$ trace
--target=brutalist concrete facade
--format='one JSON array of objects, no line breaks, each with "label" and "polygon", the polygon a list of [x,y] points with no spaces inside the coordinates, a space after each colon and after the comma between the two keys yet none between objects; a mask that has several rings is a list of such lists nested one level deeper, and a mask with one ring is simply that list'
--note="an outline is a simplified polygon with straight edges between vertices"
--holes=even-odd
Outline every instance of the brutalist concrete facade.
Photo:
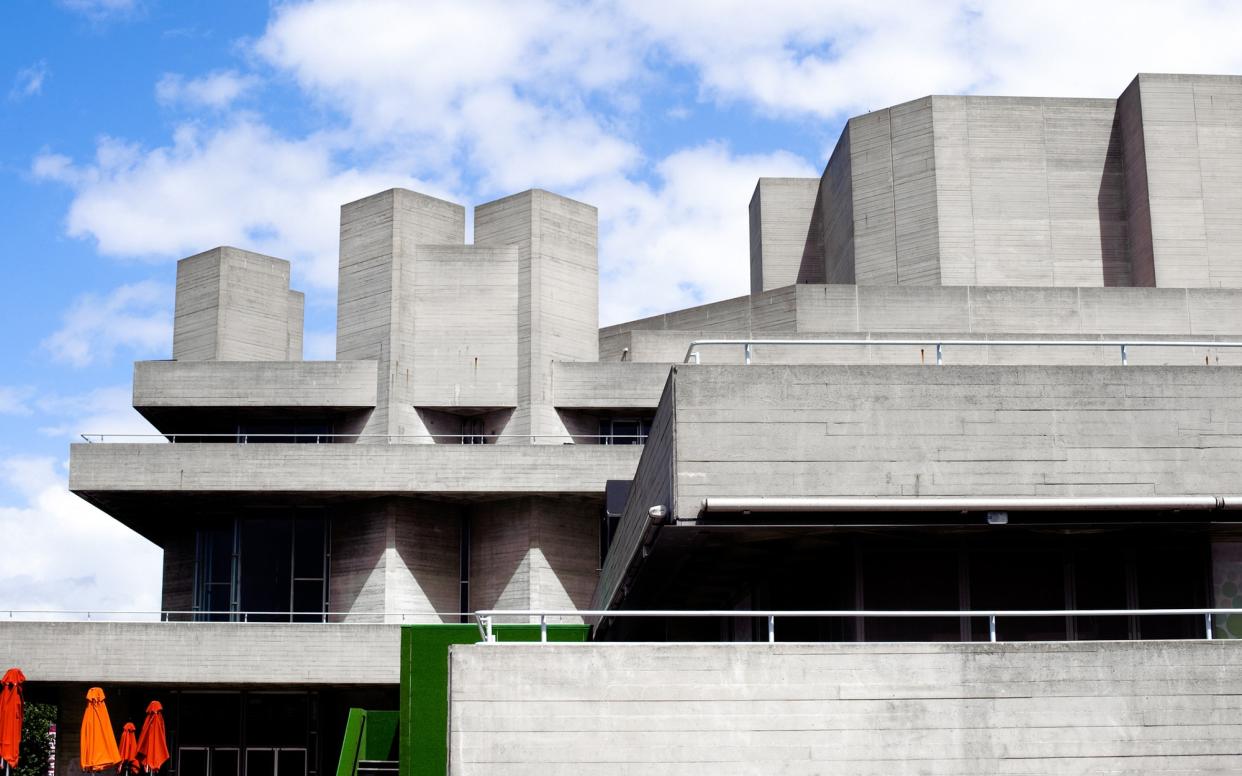
[{"label": "brutalist concrete facade", "polygon": [[[821,179],[760,179],[750,204],[751,295],[599,328],[596,208],[538,189],[477,206],[469,245],[462,205],[398,189],[342,206],[336,361],[301,362],[301,296],[289,288],[289,263],[233,248],[214,248],[179,264],[172,360],[136,364],[133,404],[172,444],[77,444],[71,450],[70,489],[165,548],[164,605],[170,619],[207,620],[137,637],[159,643],[194,638],[201,649],[272,651],[281,627],[244,630],[242,619],[294,621],[293,650],[320,629],[364,627],[355,643],[335,630],[315,648],[340,651],[327,671],[247,664],[246,687],[321,692],[390,682],[372,655],[354,662],[350,649],[385,649],[400,622],[455,622],[474,609],[693,608],[944,608],[1092,608],[1093,599],[1125,608],[1242,606],[1242,539],[1234,529],[1242,448],[1241,349],[1242,270],[1242,77],[1141,75],[1116,99],[929,97],[850,119]],[[722,517],[706,508],[710,498],[1219,498],[1211,510],[1013,511],[1003,532],[969,509],[929,523],[899,505],[866,520],[843,512]],[[868,699],[903,659],[876,640],[987,640],[974,623],[953,621],[903,631],[879,622],[790,626],[777,640],[861,642],[814,658],[865,664]],[[707,661],[733,680],[753,669],[777,686],[797,686],[806,653],[770,647],[728,657],[723,646],[682,653],[672,644],[645,652],[610,647],[606,668],[641,697],[650,681],[676,694],[670,675],[630,676],[628,659]],[[591,744],[553,726],[525,732],[534,743],[506,742],[471,713],[455,708],[455,774],[546,757],[544,733],[569,741],[561,762],[611,773],[590,757]],[[1202,637],[1203,621],[1137,621],[1119,625],[1073,617],[1050,629],[1014,623],[1008,641]],[[74,642],[62,629],[6,623],[14,661],[41,667],[67,700],[88,678],[47,665]],[[757,634],[733,622],[624,628],[614,622],[595,629],[597,639],[746,641]],[[1199,678],[1168,689],[1175,706],[1196,693],[1225,692],[1218,666],[1237,662],[1233,643],[1176,651],[1176,665]],[[762,725],[714,719],[732,772],[762,772]],[[929,734],[943,751],[989,773],[1024,726],[1022,715],[987,729],[988,746],[969,747]],[[1164,648],[1092,652],[1085,660],[1120,660],[1116,676],[1095,676],[1100,692],[1128,709],[1134,664]],[[178,657],[144,681],[187,691],[219,687]],[[858,340],[849,346],[698,346],[698,358],[684,364],[690,344],[701,339]],[[470,658],[463,647],[452,671],[529,672],[539,656]],[[1220,766],[1222,751],[1155,738],[1144,757],[1197,757],[1204,768]],[[973,645],[913,657],[957,666],[986,658],[988,647]],[[114,644],[120,627],[65,624],[84,646]],[[604,520],[607,481],[632,481],[624,514]],[[1037,674],[1060,662],[1060,651],[1012,644]],[[1210,621],[1216,637],[1242,637],[1242,622],[1221,616]],[[1123,740],[1143,721],[1102,712]],[[1044,575],[1027,590],[1004,577],[1010,568]],[[492,684],[480,699],[512,711],[505,688]],[[841,689],[806,697],[838,715]],[[590,714],[612,719],[614,698],[590,697]],[[129,663],[98,681],[144,682]],[[1062,772],[1052,755],[1032,758],[1030,772]],[[883,749],[887,729],[850,745]],[[1147,340],[1122,362],[1116,342]],[[1215,706],[1208,724],[1240,724]],[[570,660],[576,683],[592,670]],[[677,772],[708,772],[697,760]]]}]

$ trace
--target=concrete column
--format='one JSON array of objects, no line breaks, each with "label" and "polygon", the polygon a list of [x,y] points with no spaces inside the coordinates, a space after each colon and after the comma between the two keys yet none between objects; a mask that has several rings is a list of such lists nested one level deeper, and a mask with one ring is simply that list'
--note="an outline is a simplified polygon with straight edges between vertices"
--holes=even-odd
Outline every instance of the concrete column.
[{"label": "concrete column", "polygon": [[[518,247],[518,301],[517,406],[506,431],[515,435],[565,435],[565,429],[552,403],[551,370],[552,361],[598,361],[598,309],[597,208],[542,190],[531,190],[482,205],[475,209],[475,246],[514,245]],[[560,443],[565,437],[537,440],[549,443]]]},{"label": "concrete column", "polygon": [[599,517],[603,506],[594,500],[535,497],[474,504],[470,509],[471,529],[470,609],[474,610],[492,608],[521,609],[569,609],[589,607],[598,578]]},{"label": "concrete column", "polygon": [[[337,359],[342,360],[378,360],[377,404],[362,433],[379,435],[415,435],[427,433],[414,408],[414,381],[412,372],[415,361],[414,315],[408,304],[412,299],[401,291],[406,283],[413,284],[414,261],[418,245],[464,245],[464,208],[460,205],[402,189],[391,189],[342,206],[341,215],[337,334]],[[363,442],[389,441],[374,437]]]},{"label": "concrete column", "polygon": [[375,622],[375,614],[404,612],[410,614],[404,620],[399,616],[386,618],[390,622],[456,622],[456,617],[447,616],[459,609],[459,579],[460,521],[458,508],[452,504],[408,499],[382,499],[343,513],[333,519],[329,601],[333,612],[345,612],[344,621]]},{"label": "concrete column", "polygon": [[230,247],[219,247],[178,261],[174,325],[173,358],[177,360],[256,361],[300,360],[303,323],[302,294],[289,289],[290,265],[287,261]]}]

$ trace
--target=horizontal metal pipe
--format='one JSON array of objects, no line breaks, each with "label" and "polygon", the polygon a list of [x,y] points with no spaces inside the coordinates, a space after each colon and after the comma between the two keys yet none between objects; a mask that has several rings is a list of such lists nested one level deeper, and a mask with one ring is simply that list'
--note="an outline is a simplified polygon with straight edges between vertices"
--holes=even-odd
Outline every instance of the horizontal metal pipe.
[{"label": "horizontal metal pipe", "polygon": [[1180,340],[1060,340],[1038,339],[1012,340],[972,339],[940,339],[932,337],[919,339],[860,339],[856,338],[834,339],[721,339],[695,340],[689,343],[683,362],[688,362],[696,349],[702,346],[744,345],[819,346],[912,346],[916,345],[1001,347],[1008,346],[1031,347],[1141,347],[1242,348],[1242,341]]},{"label": "horizontal metal pipe", "polygon": [[1167,497],[854,497],[708,497],[701,500],[702,512],[867,512],[1032,511],[1204,510],[1242,509],[1242,496],[1219,496],[1206,495]]},{"label": "horizontal metal pipe", "polygon": [[932,617],[1022,617],[1105,616],[1149,616],[1166,615],[1242,614],[1242,608],[1196,608],[1184,609],[1166,608],[1162,609],[990,610],[726,610],[481,610],[475,613],[477,618],[500,617],[742,617],[752,618],[781,617],[806,617],[817,618],[836,617],[909,618]]}]

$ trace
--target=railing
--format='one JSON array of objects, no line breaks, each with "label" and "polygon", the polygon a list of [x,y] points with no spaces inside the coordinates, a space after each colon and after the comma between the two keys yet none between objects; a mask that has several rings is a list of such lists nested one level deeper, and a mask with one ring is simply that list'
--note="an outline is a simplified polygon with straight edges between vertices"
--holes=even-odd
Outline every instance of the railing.
[{"label": "railing", "polygon": [[414,623],[431,618],[439,620],[473,617],[475,613],[465,612],[412,611],[375,612],[309,612],[170,610],[75,610],[53,609],[0,609],[0,622],[103,622],[220,624],[218,623],[314,625],[361,625]]},{"label": "railing", "polygon": [[986,618],[989,629],[989,642],[997,642],[997,622],[999,618],[1038,617],[1068,618],[1076,617],[1203,616],[1206,640],[1214,639],[1212,616],[1242,614],[1240,608],[1191,608],[1187,609],[1095,609],[1073,610],[817,610],[807,611],[785,610],[480,610],[474,614],[484,642],[496,643],[493,623],[496,617],[538,618],[542,642],[547,642],[548,618],[610,619],[615,618],[728,618],[767,619],[767,642],[775,643],[776,622],[778,617],[805,618],[948,618],[967,619]]},{"label": "railing", "polygon": [[[943,351],[946,346],[997,347],[1111,347],[1119,349],[1121,366],[1128,365],[1128,349],[1132,347],[1215,348],[1242,348],[1242,341],[1180,340],[1161,341],[1157,340],[1005,340],[980,339],[976,340],[926,338],[922,339],[726,339],[694,340],[688,346],[683,363],[701,363],[699,348],[711,346],[742,346],[744,363],[751,364],[753,346],[935,346],[935,365],[943,365]],[[925,353],[920,349],[920,362]]]},{"label": "railing", "polygon": [[580,440],[596,440],[596,444],[611,445],[644,444],[648,434],[623,434],[602,435],[582,434],[566,432],[561,434],[430,434],[413,435],[369,434],[263,433],[259,434],[239,433],[188,433],[108,434],[83,433],[79,435],[86,443],[117,443],[134,440],[161,440],[176,444],[179,436],[183,443],[197,443],[204,439],[219,440],[233,440],[238,444],[259,443],[263,440],[297,440],[293,443],[311,444],[332,443],[338,439],[356,441],[362,439],[456,440],[462,445],[496,444],[496,440],[508,441],[550,439],[562,440],[567,444],[573,444]]}]

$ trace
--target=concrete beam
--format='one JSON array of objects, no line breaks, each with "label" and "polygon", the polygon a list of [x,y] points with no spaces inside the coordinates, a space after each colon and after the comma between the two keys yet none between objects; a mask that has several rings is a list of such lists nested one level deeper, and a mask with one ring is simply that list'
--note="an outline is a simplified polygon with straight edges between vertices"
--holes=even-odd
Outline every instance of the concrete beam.
[{"label": "concrete beam", "polygon": [[0,624],[0,638],[7,661],[21,666],[30,682],[79,682],[95,684],[214,685],[224,681],[241,685],[396,685],[400,677],[399,625],[210,623],[7,622]]}]

